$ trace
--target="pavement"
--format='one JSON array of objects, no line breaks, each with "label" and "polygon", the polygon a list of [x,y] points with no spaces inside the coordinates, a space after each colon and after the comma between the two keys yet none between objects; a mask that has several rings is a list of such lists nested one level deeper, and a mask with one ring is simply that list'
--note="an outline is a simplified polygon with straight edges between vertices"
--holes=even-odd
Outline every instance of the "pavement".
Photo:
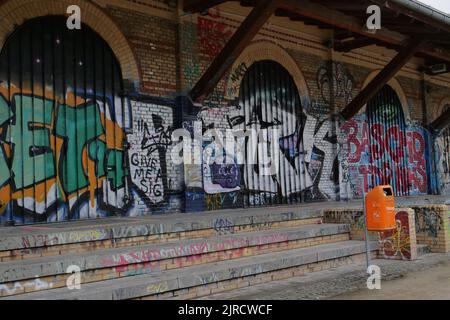
[{"label": "pavement", "polygon": [[428,270],[410,273],[398,279],[386,282],[382,285],[381,290],[373,290],[363,289],[351,293],[339,295],[333,298],[333,300],[337,299],[342,300],[450,300],[450,263],[448,262],[443,265],[439,265]]},{"label": "pavement", "polygon": [[382,273],[380,290],[368,290],[366,285],[368,276],[365,264],[346,266],[287,279],[239,289],[214,295],[202,299],[215,300],[320,300],[326,299],[341,300],[353,300],[358,299],[369,300],[432,299],[450,299],[450,254],[441,254],[431,253],[419,257],[417,260],[411,261],[383,260],[379,259],[373,260],[372,264],[379,265]]}]

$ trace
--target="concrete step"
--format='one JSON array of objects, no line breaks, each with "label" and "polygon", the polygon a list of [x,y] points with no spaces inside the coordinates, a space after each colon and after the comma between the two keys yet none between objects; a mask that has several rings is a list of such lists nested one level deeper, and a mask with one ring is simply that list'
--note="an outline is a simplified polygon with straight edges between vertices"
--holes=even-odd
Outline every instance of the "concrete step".
[{"label": "concrete step", "polygon": [[111,218],[40,225],[0,228],[0,261],[7,261],[54,255],[86,252],[100,248],[122,247],[206,237],[217,235],[282,228],[322,222],[322,210],[317,207],[296,207],[287,206],[262,209],[226,210],[209,213],[193,214],[173,214],[165,216],[149,216],[137,218]]},{"label": "concrete step", "polygon": [[[131,248],[116,248],[91,251],[87,253],[45,257],[24,260],[0,262],[0,296],[5,296],[21,293],[65,286],[66,280],[69,276],[66,272],[69,266],[74,265],[81,269],[84,283],[131,276],[163,270],[179,268],[205,263],[214,262],[302,247],[347,240],[349,239],[349,226],[344,224],[316,224],[281,229],[216,236],[203,239],[186,240],[172,243],[144,245]],[[32,286],[35,281],[40,281],[40,285]]]},{"label": "concrete step", "polygon": [[[63,299],[98,300],[119,300],[145,298],[194,298],[258,283],[287,278],[292,276],[320,270],[344,264],[362,261],[365,255],[365,244],[361,241],[349,241],[341,242],[291,250],[241,258],[225,262],[211,263],[179,269],[152,272],[151,274],[108,280],[96,283],[83,284],[80,290],[71,290],[64,288],[55,289],[3,298],[9,300],[19,300],[26,299],[37,300],[42,299],[59,300]],[[377,250],[377,242],[372,242],[370,250]]]}]

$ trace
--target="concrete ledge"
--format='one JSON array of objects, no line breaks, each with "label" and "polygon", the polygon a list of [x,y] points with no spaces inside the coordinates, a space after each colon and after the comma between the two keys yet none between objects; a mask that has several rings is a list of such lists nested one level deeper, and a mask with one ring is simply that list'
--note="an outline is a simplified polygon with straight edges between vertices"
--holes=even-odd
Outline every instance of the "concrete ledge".
[{"label": "concrete ledge", "polygon": [[282,207],[258,209],[236,210],[226,210],[212,213],[192,214],[175,214],[164,216],[152,216],[141,218],[115,218],[92,221],[82,221],[39,226],[28,226],[4,228],[0,228],[0,251],[37,248],[68,244],[107,240],[116,240],[131,237],[136,237],[172,233],[179,233],[200,230],[213,229],[218,233],[227,233],[240,226],[260,224],[268,224],[277,222],[317,218],[322,216],[320,208],[290,207]]}]

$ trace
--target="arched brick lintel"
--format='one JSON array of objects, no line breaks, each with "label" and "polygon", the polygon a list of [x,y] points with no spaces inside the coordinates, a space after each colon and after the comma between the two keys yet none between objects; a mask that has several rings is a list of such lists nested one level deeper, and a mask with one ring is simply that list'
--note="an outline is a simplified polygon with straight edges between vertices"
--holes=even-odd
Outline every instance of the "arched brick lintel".
[{"label": "arched brick lintel", "polygon": [[309,102],[309,91],[304,77],[300,69],[295,61],[288,52],[278,45],[268,41],[255,41],[248,46],[233,65],[226,81],[226,99],[232,101],[237,99],[239,95],[240,84],[243,77],[243,66],[249,68],[253,63],[264,60],[272,60],[282,65],[292,76],[297,87],[301,99],[302,105],[307,105]]},{"label": "arched brick lintel", "polygon": [[[392,79],[388,81],[387,86],[388,85],[396,92],[399,99],[401,103],[405,118],[407,121],[411,119],[410,114],[408,102],[406,95],[403,89],[397,79],[393,78]],[[374,70],[374,71],[370,73],[368,77],[365,80],[362,88],[366,87],[376,76],[381,70]],[[360,114],[365,114],[367,105],[363,105],[365,106],[357,113]]]}]

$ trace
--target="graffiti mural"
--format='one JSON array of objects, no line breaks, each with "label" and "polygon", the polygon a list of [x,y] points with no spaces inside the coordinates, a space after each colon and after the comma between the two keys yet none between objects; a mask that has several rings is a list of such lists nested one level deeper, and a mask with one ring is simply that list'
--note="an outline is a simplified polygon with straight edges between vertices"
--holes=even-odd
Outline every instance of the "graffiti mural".
[{"label": "graffiti mural", "polygon": [[[438,179],[439,191],[442,194],[450,194],[450,127],[447,127],[436,139],[436,158]],[[450,105],[446,105],[443,110],[443,112],[450,109]]]},{"label": "graffiti mural", "polygon": [[214,57],[218,55],[229,39],[233,35],[233,30],[219,20],[220,16],[214,15],[213,19],[198,17],[197,32],[200,45],[200,53],[206,55],[210,57]]},{"label": "graffiti mural", "polygon": [[[260,134],[259,141],[268,141],[268,149],[275,142],[268,132],[272,129],[279,130],[279,136],[277,140],[279,156],[272,156],[269,150],[258,150],[256,164],[237,165],[234,157],[223,151],[218,158],[214,153],[216,143],[211,140],[204,141],[204,171],[205,193],[239,193],[246,195],[246,202],[250,205],[267,205],[280,203],[330,199],[336,199],[339,192],[339,179],[337,150],[338,142],[335,127],[327,112],[320,112],[317,102],[311,103],[302,108],[297,88],[291,76],[281,65],[272,61],[260,61],[248,67],[242,63],[230,74],[233,90],[240,90],[239,105],[226,108],[206,108],[198,115],[203,124],[204,130],[216,129],[225,135],[225,129],[253,130]],[[270,158],[278,159],[279,170],[277,174],[269,176],[261,174]],[[250,141],[246,140],[245,151]]]},{"label": "graffiti mural", "polygon": [[[201,111],[192,115],[170,98],[147,97],[124,89],[120,65],[108,44],[86,25],[81,31],[65,29],[65,18],[50,16],[31,20],[16,29],[6,43],[0,55],[0,220],[27,223],[62,221],[118,215],[133,216],[179,210],[198,211],[362,197],[362,193],[379,184],[392,184],[397,196],[427,194],[433,177],[428,156],[432,137],[422,125],[406,119],[398,96],[391,87],[385,86],[367,105],[367,112],[341,124],[335,112],[354,98],[355,80],[345,64],[338,62],[321,62],[311,71],[300,96],[297,86],[298,76],[294,78],[280,63],[267,60],[237,63],[229,73],[227,86],[219,85],[203,104]],[[191,87],[202,73],[202,64],[217,55],[231,35],[232,28],[221,22],[220,11],[207,17],[186,17],[180,27],[183,66],[178,71],[184,78],[179,85]],[[193,155],[198,147],[200,163],[175,165],[171,158],[175,143],[171,136],[180,126],[192,135],[201,137],[199,145],[191,145]],[[441,192],[446,193],[450,188],[450,128],[437,137],[435,145],[438,181]],[[230,151],[222,142],[229,142],[226,131],[235,129],[250,134],[236,139],[242,141]],[[434,233],[431,221],[419,220],[428,226],[427,232]],[[267,168],[275,166],[277,171],[267,174]],[[254,154],[242,153],[256,146]]]},{"label": "graffiti mural", "polygon": [[437,209],[433,208],[428,208],[424,207],[416,210],[415,209],[416,232],[419,234],[423,233],[427,235],[428,237],[437,238],[442,229],[444,231],[444,220],[445,215],[441,214],[443,213]]},{"label": "graffiti mural", "polygon": [[[403,117],[400,103],[393,89],[386,87],[369,104],[368,118],[361,116],[357,116],[343,124],[340,137],[341,145],[340,165],[341,169],[341,180],[344,188],[352,196],[361,197],[363,185],[366,192],[375,185],[388,184],[392,185],[397,195],[427,194],[428,184],[426,163],[427,145],[428,134],[425,129],[412,123],[407,124]],[[383,99],[390,99],[389,104]]]},{"label": "graffiti mural", "polygon": [[[1,204],[3,216],[25,222],[87,218],[102,215],[104,211],[126,210],[129,204],[127,196],[129,192],[128,175],[124,145],[127,107],[125,100],[118,95],[121,90],[121,76],[117,61],[104,41],[88,28],[85,32],[71,32],[62,26],[56,33],[54,25],[65,25],[65,18],[48,17],[31,20],[19,28],[3,49],[0,59],[0,86],[2,118],[1,137],[2,153],[0,169],[2,177]],[[77,45],[85,42],[85,47]],[[104,63],[95,63],[98,59]]]},{"label": "graffiti mural", "polygon": [[380,232],[380,250],[383,257],[389,259],[393,259],[410,260],[415,257],[415,252],[411,251],[415,249],[412,245],[410,231],[411,233],[410,219],[409,215],[407,211],[400,211],[396,213],[396,229],[387,231]]},{"label": "graffiti mural", "polygon": [[[304,196],[303,192],[312,186],[313,182],[305,162],[305,152],[302,139],[303,133],[307,119],[303,112],[298,92],[292,77],[282,66],[275,62],[269,61],[259,61],[249,67],[241,83],[239,101],[241,112],[240,117],[232,120],[234,127],[247,130],[252,130],[262,135],[258,139],[267,141],[268,145],[275,143],[279,145],[279,153],[276,157],[263,150],[257,153],[258,158],[255,165],[245,165],[243,174],[246,188],[250,195],[254,195],[248,199],[250,205],[281,203],[291,201],[299,201]],[[278,172],[271,176],[262,174],[264,164],[279,158]],[[272,134],[276,129],[279,133],[279,138],[275,141]]]},{"label": "graffiti mural", "polygon": [[343,98],[345,103],[347,104],[351,101],[352,97],[352,92],[354,88],[354,80],[352,76],[348,71],[346,67],[342,63],[338,62],[331,62],[327,64],[320,67],[317,72],[317,83],[321,96],[323,100],[328,106],[331,103],[330,98],[334,99],[339,98]]},{"label": "graffiti mural", "polygon": [[136,215],[149,211],[143,209],[164,201],[170,188],[178,186],[168,177],[167,150],[171,145],[172,117],[172,107],[131,101],[121,96],[122,84],[120,67],[110,48],[98,35],[86,26],[84,31],[69,31],[65,26],[65,17],[46,17],[31,20],[18,29],[5,46],[0,57],[0,189],[0,219],[26,223],[92,218],[117,214]]},{"label": "graffiti mural", "polygon": [[167,150],[172,144],[171,138],[173,127],[173,112],[172,108],[158,105],[139,102],[132,102],[133,118],[133,133],[128,135],[127,139],[130,146],[128,153],[130,161],[130,174],[131,180],[136,187],[140,195],[148,204],[153,205],[163,202],[168,189],[167,158]]}]

